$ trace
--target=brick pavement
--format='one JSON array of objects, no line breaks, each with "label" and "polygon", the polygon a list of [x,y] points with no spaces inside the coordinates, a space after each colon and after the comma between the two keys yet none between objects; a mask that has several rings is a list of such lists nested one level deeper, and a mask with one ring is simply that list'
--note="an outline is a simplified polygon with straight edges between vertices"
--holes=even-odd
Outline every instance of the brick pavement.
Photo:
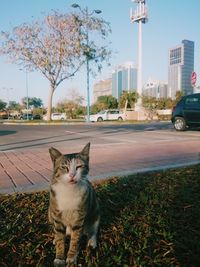
[{"label": "brick pavement", "polygon": [[[156,150],[154,143],[148,146],[134,144],[134,146],[127,144],[123,144],[116,146],[112,145],[108,146],[92,146],[90,157],[90,179],[95,180],[107,178],[113,176],[120,176],[138,172],[162,169],[172,167],[176,167],[200,162],[199,157],[199,147],[191,143],[189,152],[181,143],[174,147],[174,145],[167,144],[167,146],[161,143],[156,145]],[[0,194],[10,194],[16,192],[30,192],[48,189],[52,173],[52,165],[48,151],[48,149],[37,149],[25,150],[16,150],[4,152],[0,152]],[[60,149],[63,153],[73,152],[75,151],[64,151]]]}]

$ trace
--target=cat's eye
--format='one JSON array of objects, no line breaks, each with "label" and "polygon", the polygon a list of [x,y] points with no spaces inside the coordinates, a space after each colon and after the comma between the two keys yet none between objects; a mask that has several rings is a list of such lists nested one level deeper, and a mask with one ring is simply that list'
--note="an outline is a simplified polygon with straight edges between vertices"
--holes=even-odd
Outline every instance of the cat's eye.
[{"label": "cat's eye", "polygon": [[83,167],[82,165],[77,165],[76,167],[76,171],[77,170]]},{"label": "cat's eye", "polygon": [[69,172],[69,168],[65,165],[61,165],[60,168],[61,170],[65,170],[65,171]]}]

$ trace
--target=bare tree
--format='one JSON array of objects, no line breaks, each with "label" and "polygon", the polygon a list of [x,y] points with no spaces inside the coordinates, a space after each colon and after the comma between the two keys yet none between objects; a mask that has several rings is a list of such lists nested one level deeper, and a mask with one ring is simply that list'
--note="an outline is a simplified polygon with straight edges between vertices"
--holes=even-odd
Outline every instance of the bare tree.
[{"label": "bare tree", "polygon": [[[100,68],[101,64],[110,54],[109,50],[107,50],[105,46],[96,45],[94,50],[94,43],[87,47],[85,47],[85,40],[87,37],[84,32],[84,25],[85,21],[77,14],[70,13],[68,14],[62,14],[55,10],[53,13],[45,17],[43,21],[38,21],[30,23],[31,24],[25,23],[16,27],[10,32],[2,32],[1,34],[2,38],[0,42],[0,55],[5,55],[9,57],[12,63],[15,63],[26,69],[31,71],[38,70],[49,80],[50,85],[48,98],[47,119],[51,120],[52,101],[53,95],[59,84],[75,74],[86,61],[86,54],[92,58],[98,64],[98,68]],[[89,16],[89,21],[93,26],[88,28],[90,32],[94,31],[105,40],[105,36],[110,32],[109,25],[103,20]]]}]

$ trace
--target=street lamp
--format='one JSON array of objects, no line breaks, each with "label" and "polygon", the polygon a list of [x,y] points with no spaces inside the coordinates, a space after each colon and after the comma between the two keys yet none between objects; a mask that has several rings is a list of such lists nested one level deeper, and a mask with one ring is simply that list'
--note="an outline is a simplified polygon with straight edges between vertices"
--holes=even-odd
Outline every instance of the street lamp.
[{"label": "street lamp", "polygon": [[90,122],[90,85],[89,68],[89,61],[91,58],[89,51],[89,26],[88,28],[89,18],[93,13],[99,14],[103,12],[100,10],[93,10],[93,11],[89,13],[88,7],[84,8],[86,9],[82,9],[78,4],[72,4],[72,7],[75,8],[79,8],[79,9],[83,15],[86,19],[86,50],[85,54],[86,58],[86,63],[87,81],[87,122]]},{"label": "street lamp", "polygon": [[[26,75],[26,111],[27,109],[26,115],[27,115],[26,119],[29,120],[29,115],[28,117],[29,111],[28,112],[29,108],[29,99],[28,94],[29,96],[28,83],[28,73],[27,68],[25,73]],[[18,69],[21,71],[23,71],[23,69]]]},{"label": "street lamp", "polygon": [[26,92],[27,102],[26,100],[27,104],[26,102],[27,114],[27,120],[29,120],[28,112],[29,114],[28,109],[29,111],[29,104],[28,91],[28,72],[26,69]]}]

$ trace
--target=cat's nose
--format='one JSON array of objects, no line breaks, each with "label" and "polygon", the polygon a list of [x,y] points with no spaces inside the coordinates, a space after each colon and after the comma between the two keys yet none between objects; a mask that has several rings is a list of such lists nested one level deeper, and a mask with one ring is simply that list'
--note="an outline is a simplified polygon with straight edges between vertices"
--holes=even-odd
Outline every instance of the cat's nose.
[{"label": "cat's nose", "polygon": [[73,173],[69,173],[69,176],[72,181],[75,176],[75,174]]},{"label": "cat's nose", "polygon": [[76,183],[75,174],[74,173],[70,173],[69,176],[69,183]]}]

